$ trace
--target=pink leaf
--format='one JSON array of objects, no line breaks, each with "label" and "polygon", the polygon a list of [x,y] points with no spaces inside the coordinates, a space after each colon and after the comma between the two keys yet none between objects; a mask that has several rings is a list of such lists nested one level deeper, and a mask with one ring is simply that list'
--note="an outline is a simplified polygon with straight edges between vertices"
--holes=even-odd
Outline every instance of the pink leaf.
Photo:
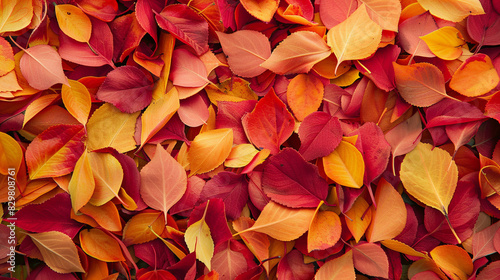
[{"label": "pink leaf", "polygon": [[497,11],[493,10],[492,3],[497,1],[487,0],[480,0],[482,6],[484,10],[485,14],[479,15],[472,15],[467,18],[467,30],[470,37],[479,43],[478,49],[479,48],[484,45],[500,45],[500,17]]},{"label": "pink leaf", "polygon": [[314,112],[306,117],[299,127],[298,135],[301,141],[301,145],[299,151],[307,162],[308,161],[330,154],[338,145],[342,139],[342,129],[339,120],[335,117],[330,116],[329,114],[322,112]]},{"label": "pink leaf", "polygon": [[[395,80],[395,76],[394,69],[391,63],[396,61],[401,51],[399,47],[395,45],[391,45],[384,48],[378,50],[373,57],[362,61],[362,67],[359,61],[355,61],[356,68],[362,73],[371,79],[375,84],[379,88],[384,90],[388,92],[396,88]],[[370,72],[366,71],[367,68]]]},{"label": "pink leaf", "polygon": [[204,63],[196,56],[187,50],[185,49],[174,49],[172,57],[172,66],[171,70],[170,77],[174,85],[185,87],[199,87],[204,86],[208,82],[207,77],[208,73]]},{"label": "pink leaf", "polygon": [[390,145],[393,156],[392,158],[393,168],[393,172],[395,172],[394,167],[394,159],[396,156],[403,155],[411,151],[420,141],[421,136],[422,126],[419,114],[415,113],[414,115],[405,121],[399,124],[386,133],[385,137],[387,141]]},{"label": "pink leaf", "polygon": [[358,1],[354,0],[342,0],[330,1],[322,0],[319,5],[319,11],[321,20],[326,27],[330,29],[345,20],[357,9],[358,5]]},{"label": "pink leaf", "polygon": [[205,124],[209,117],[209,111],[207,105],[199,93],[186,99],[180,100],[180,106],[178,110],[178,114],[182,122],[186,125],[192,127],[197,127],[201,125]]},{"label": "pink leaf", "polygon": [[353,251],[354,267],[361,272],[365,274],[373,276],[378,277],[388,278],[389,268],[389,264],[387,256],[382,248],[378,245],[374,243],[363,243],[357,245],[353,247]]},{"label": "pink leaf", "polygon": [[233,140],[234,144],[240,144],[249,143],[242,124],[242,117],[246,114],[251,112],[255,107],[258,101],[252,100],[237,102],[221,101],[218,102],[218,111],[216,119],[216,128],[231,128],[233,131]]},{"label": "pink leaf", "polygon": [[476,260],[482,257],[487,256],[496,252],[497,252],[494,245],[494,241],[496,234],[500,227],[500,222],[496,222],[496,223],[474,234],[472,238],[472,246],[473,256],[474,256],[473,260]]},{"label": "pink leaf", "polygon": [[492,262],[483,269],[481,271],[477,277],[476,280],[487,280],[494,279],[500,275],[500,261],[496,261]]},{"label": "pink leaf", "polygon": [[121,111],[125,113],[133,113],[141,110],[150,104],[152,98],[153,84],[150,77],[148,77],[145,73],[135,66],[123,66],[114,70],[109,73],[96,94],[98,99],[111,103]]},{"label": "pink leaf", "polygon": [[183,42],[192,47],[197,55],[201,55],[207,51],[208,51],[208,24],[206,20],[186,5],[182,4],[175,4],[173,5],[169,5],[163,9],[160,13],[155,16],[159,26],[163,29],[170,32],[170,33]]},{"label": "pink leaf", "polygon": [[436,56],[432,53],[427,45],[420,37],[432,32],[438,29],[437,23],[433,17],[428,11],[424,13],[413,17],[406,20],[399,25],[399,34],[400,44],[405,51],[413,55],[424,57],[434,57]]},{"label": "pink leaf", "polygon": [[61,58],[57,52],[51,46],[45,45],[37,45],[26,50],[20,61],[20,67],[22,74],[28,82],[31,87],[40,90],[45,90],[58,83],[69,84],[63,71]]},{"label": "pink leaf", "polygon": [[155,18],[155,12],[160,12],[165,6],[165,1],[161,0],[138,0],[136,4],[136,16],[138,21],[141,26],[147,33],[151,35],[156,43],[158,39],[157,30],[157,24]]},{"label": "pink leaf", "polygon": [[228,57],[228,64],[233,73],[239,76],[249,78],[257,76],[263,73],[267,69],[260,66],[271,54],[271,47],[268,38],[263,34],[259,32],[251,30],[240,30],[230,34],[217,32],[220,42],[224,52]]},{"label": "pink leaf", "polygon": [[230,242],[225,242],[218,245],[215,249],[214,254],[211,261],[212,265],[212,269],[218,272],[220,280],[232,280],[238,275],[247,271],[248,267],[246,258],[242,252],[237,251],[236,244],[242,245],[234,240],[230,240]]}]

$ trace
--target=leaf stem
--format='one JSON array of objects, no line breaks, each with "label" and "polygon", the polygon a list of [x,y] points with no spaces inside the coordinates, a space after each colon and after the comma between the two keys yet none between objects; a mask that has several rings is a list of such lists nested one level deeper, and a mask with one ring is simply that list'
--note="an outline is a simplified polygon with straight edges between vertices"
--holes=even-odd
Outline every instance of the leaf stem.
[{"label": "leaf stem", "polygon": [[452,226],[447,212],[446,209],[442,208],[444,209],[442,209],[445,216],[445,218],[454,236],[460,245],[462,243],[461,239],[458,236],[456,232]]}]

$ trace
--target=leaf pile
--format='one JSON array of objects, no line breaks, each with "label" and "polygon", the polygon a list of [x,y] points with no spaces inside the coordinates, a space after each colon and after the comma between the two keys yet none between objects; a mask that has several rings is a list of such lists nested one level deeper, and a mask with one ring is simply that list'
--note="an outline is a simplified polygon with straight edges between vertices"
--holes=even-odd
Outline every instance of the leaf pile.
[{"label": "leaf pile", "polygon": [[[500,270],[500,5],[494,0],[437,1],[433,0],[189,0],[168,1],[156,0],[55,0],[10,0],[0,4],[0,198],[3,222],[0,226],[0,273],[10,279],[170,279],[204,280],[291,279],[494,279]],[[7,264],[10,252],[15,251],[16,267]],[[15,223],[15,239],[11,238],[10,222]],[[15,181],[16,192],[8,190]]]}]

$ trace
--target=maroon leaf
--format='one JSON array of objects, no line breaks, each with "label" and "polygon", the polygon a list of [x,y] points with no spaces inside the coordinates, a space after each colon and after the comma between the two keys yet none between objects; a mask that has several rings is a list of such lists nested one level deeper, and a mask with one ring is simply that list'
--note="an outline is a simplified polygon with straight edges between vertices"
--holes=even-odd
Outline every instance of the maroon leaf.
[{"label": "maroon leaf", "polygon": [[[222,199],[215,198],[196,206],[190,216],[188,226],[198,221],[203,217],[205,212],[205,208],[207,208],[205,217],[205,221],[209,227],[215,246],[232,238],[232,235],[229,229],[226,218],[225,209],[225,205]],[[208,208],[206,207],[208,202]]]},{"label": "maroon leaf", "polygon": [[478,108],[470,104],[465,102],[461,102],[449,99],[445,99],[441,101],[430,107],[426,110],[427,128],[447,125],[458,124],[462,124],[468,122],[483,120],[487,118]]},{"label": "maroon leaf", "polygon": [[472,15],[467,18],[467,30],[470,37],[480,44],[478,48],[484,45],[500,45],[500,15],[492,8],[492,3],[496,1],[488,0],[480,0],[482,6],[486,14],[478,15]]},{"label": "maroon leaf", "polygon": [[152,267],[155,267],[159,269],[165,269],[177,262],[176,257],[160,239],[157,239],[146,243],[134,245],[135,256],[142,260]]},{"label": "maroon leaf", "polygon": [[310,263],[308,264],[304,263],[304,256],[298,250],[294,249],[285,255],[285,257],[281,259],[278,265],[277,271],[277,275],[278,279],[301,280],[308,280],[313,278],[314,274],[314,264]]},{"label": "maroon leaf", "polygon": [[362,67],[360,62],[356,60],[355,64],[357,69],[372,80],[378,88],[382,89],[388,92],[396,88],[395,79],[394,68],[391,63],[396,61],[401,51],[401,49],[396,45],[390,45],[377,51],[374,56],[368,59],[362,61]]},{"label": "maroon leaf", "polygon": [[161,0],[138,0],[136,4],[136,8],[135,8],[137,20],[142,27],[147,33],[151,35],[156,43],[158,39],[157,30],[157,24],[155,18],[155,12],[160,12],[165,6],[165,1]]},{"label": "maroon leaf", "polygon": [[299,127],[298,135],[301,141],[301,145],[299,151],[307,162],[308,161],[330,154],[338,145],[342,139],[342,129],[339,120],[335,117],[333,117],[327,113],[321,112],[314,112],[306,117]]}]

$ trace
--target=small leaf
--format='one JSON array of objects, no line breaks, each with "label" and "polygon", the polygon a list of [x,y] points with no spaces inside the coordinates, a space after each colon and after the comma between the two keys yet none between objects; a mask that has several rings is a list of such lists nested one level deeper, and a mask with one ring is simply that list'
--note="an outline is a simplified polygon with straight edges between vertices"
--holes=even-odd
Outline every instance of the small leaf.
[{"label": "small leaf", "polygon": [[364,235],[371,222],[372,218],[372,209],[363,197],[359,196],[355,201],[351,208],[345,213],[346,216],[345,223],[347,227],[353,236],[356,242],[359,242]]},{"label": "small leaf", "polygon": [[[315,250],[324,250],[329,248],[335,245],[339,241],[341,234],[342,230],[342,226],[341,221],[339,217],[335,212],[329,211],[319,211],[320,206],[319,204],[314,216],[310,223],[307,238],[307,248],[308,252]],[[326,237],[324,233],[328,233]]]},{"label": "small leaf", "polygon": [[438,57],[445,60],[454,60],[458,58],[462,55],[462,46],[466,44],[459,30],[454,27],[450,26],[444,26],[444,27],[420,37],[427,45],[432,52]]},{"label": "small leaf", "polygon": [[65,84],[62,85],[61,95],[64,104],[66,108],[71,114],[76,119],[84,126],[87,122],[91,109],[91,97],[87,87],[78,81],[72,80],[68,80],[69,86]]},{"label": "small leaf", "polygon": [[278,8],[279,4],[279,0],[266,0],[262,1],[254,0],[243,0],[241,3],[245,10],[253,16],[258,19],[264,22],[269,22],[272,20],[273,16]]},{"label": "small leaf", "polygon": [[69,4],[61,4],[55,6],[55,12],[58,24],[62,32],[63,32],[71,38],[79,42],[88,42],[90,39],[92,31],[92,26],[91,22],[89,18],[79,7]]},{"label": "small leaf", "polygon": [[353,253],[354,267],[361,272],[365,274],[377,277],[388,278],[389,274],[389,262],[386,254],[382,248],[378,245],[374,243],[360,243],[352,248]]},{"label": "small leaf", "polygon": [[338,183],[338,184],[353,188],[361,188],[363,185],[363,179],[365,170],[365,166],[362,154],[360,152],[354,145],[345,141],[341,141],[337,148],[332,153],[325,157],[322,157],[326,175],[331,179]]},{"label": "small leaf", "polygon": [[71,201],[72,207],[76,214],[91,198],[94,192],[95,188],[95,181],[89,159],[87,151],[84,151],[81,156],[76,163],[71,179],[68,186],[68,191],[71,197]]},{"label": "small leaf", "polygon": [[214,169],[223,163],[228,156],[231,150],[233,142],[233,133],[231,129],[227,129],[216,129],[201,133],[196,136],[192,142],[187,154],[191,169],[190,176],[197,174],[205,173]]},{"label": "small leaf", "polygon": [[287,102],[296,118],[299,121],[303,121],[305,117],[318,110],[323,100],[324,88],[323,84],[320,79],[313,75],[300,74],[292,78],[287,88]]},{"label": "small leaf", "polygon": [[205,65],[201,59],[185,49],[174,49],[172,57],[172,66],[170,75],[169,79],[172,80],[173,84],[177,86],[190,87],[200,87],[205,85],[209,82],[207,79],[208,74]]},{"label": "small leaf", "polygon": [[484,54],[476,54],[476,55],[469,57],[455,72],[449,84],[452,89],[467,97],[476,97],[487,93],[492,90],[498,85],[500,78],[496,69],[493,65],[490,57]]},{"label": "small leaf", "polygon": [[146,210],[146,211],[139,213],[135,215],[129,220],[127,222],[123,229],[123,243],[127,246],[144,243],[155,239],[156,235],[152,233],[152,231],[161,234],[165,228],[165,221],[164,216],[161,212],[157,211],[150,211]]},{"label": "small leaf", "polygon": [[299,151],[307,162],[317,158],[326,156],[335,150],[342,139],[342,130],[340,122],[336,117],[333,117],[327,113],[323,112],[313,112],[304,119],[299,128],[298,133],[301,143]]},{"label": "small leaf", "polygon": [[484,14],[484,11],[479,0],[462,0],[458,1],[450,0],[435,1],[431,0],[418,0],[418,2],[425,10],[429,10],[431,14],[437,17],[454,22],[459,22],[465,18],[470,15],[477,15]]},{"label": "small leaf", "polygon": [[88,202],[96,206],[100,206],[106,203],[115,197],[119,198],[119,191],[124,177],[123,170],[119,161],[112,155],[108,153],[102,153],[92,152],[88,154],[89,162],[92,168],[93,174],[95,181],[95,189],[93,195]]}]

